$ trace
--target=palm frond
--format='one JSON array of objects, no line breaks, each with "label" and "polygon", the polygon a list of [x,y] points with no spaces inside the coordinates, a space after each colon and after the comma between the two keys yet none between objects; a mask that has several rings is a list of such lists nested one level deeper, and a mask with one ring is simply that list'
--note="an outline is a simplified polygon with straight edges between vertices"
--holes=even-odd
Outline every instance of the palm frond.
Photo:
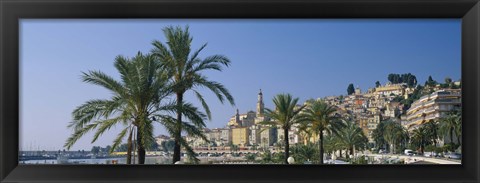
[{"label": "palm frond", "polygon": [[69,128],[73,127],[77,129],[83,128],[83,126],[95,119],[101,117],[99,116],[108,117],[114,110],[115,106],[121,105],[116,101],[106,100],[90,100],[74,109],[72,113],[73,120],[68,126]]},{"label": "palm frond", "polygon": [[122,84],[115,80],[111,77],[100,71],[89,71],[88,73],[82,72],[82,78],[84,82],[93,84],[101,86],[117,94],[122,95],[124,91],[124,86],[123,88]]},{"label": "palm frond", "polygon": [[91,143],[94,143],[98,138],[100,136],[107,130],[108,130],[113,126],[115,125],[122,120],[120,117],[115,118],[98,121],[95,123],[101,124],[94,135],[93,139],[92,139]]},{"label": "palm frond", "polygon": [[209,120],[211,120],[211,112],[208,105],[201,94],[198,91],[194,90],[193,90],[197,98],[201,103],[203,107],[204,108],[206,113]]},{"label": "palm frond", "polygon": [[127,127],[121,131],[114,140],[113,143],[112,148],[111,146],[110,151],[109,153],[113,153],[119,146],[122,142],[126,135],[126,134],[130,128],[131,127]]},{"label": "palm frond", "polygon": [[64,145],[65,148],[70,149],[76,142],[77,141],[84,135],[88,132],[97,127],[99,123],[92,123],[94,124],[89,124],[82,128],[74,131],[74,133],[69,137]]}]

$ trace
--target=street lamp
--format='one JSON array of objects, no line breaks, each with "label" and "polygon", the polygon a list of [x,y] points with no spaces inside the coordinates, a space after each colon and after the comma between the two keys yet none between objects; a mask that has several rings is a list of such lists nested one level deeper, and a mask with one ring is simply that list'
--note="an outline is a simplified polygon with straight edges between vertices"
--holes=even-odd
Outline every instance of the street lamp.
[{"label": "street lamp", "polygon": [[288,165],[289,164],[294,164],[295,161],[293,157],[292,158],[291,156],[287,158]]}]

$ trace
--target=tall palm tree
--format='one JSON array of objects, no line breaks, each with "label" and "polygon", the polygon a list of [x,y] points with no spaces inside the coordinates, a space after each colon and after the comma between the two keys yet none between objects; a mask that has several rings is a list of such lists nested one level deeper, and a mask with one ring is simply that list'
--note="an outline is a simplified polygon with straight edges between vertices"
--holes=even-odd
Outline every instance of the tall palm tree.
[{"label": "tall palm tree", "polygon": [[385,139],[391,147],[391,153],[394,153],[397,145],[403,142],[404,143],[408,136],[406,129],[398,123],[393,121],[390,121],[386,123],[384,137]]},{"label": "tall palm tree", "polygon": [[298,113],[306,106],[297,107],[298,98],[294,98],[289,94],[278,94],[273,98],[273,102],[275,106],[275,110],[266,109],[266,114],[272,121],[266,121],[259,123],[261,124],[274,126],[278,126],[282,128],[284,132],[283,136],[284,138],[285,150],[284,164],[288,164],[287,160],[289,156],[289,131],[294,124],[298,123]]},{"label": "tall palm tree", "polygon": [[454,135],[457,135],[457,143],[459,143],[459,135],[461,134],[456,134],[456,132],[461,132],[461,115],[458,115],[453,112],[451,112],[444,117],[440,118],[439,123],[439,131],[440,135],[445,136],[449,136],[450,140],[450,143],[453,143],[454,141],[453,139]]},{"label": "tall palm tree", "polygon": [[459,115],[458,113],[455,119],[456,125],[455,129],[455,133],[457,138],[457,144],[460,145],[461,145],[462,142],[460,140],[462,137],[462,119],[461,112]]},{"label": "tall palm tree", "polygon": [[375,146],[376,148],[380,148],[386,145],[387,143],[384,137],[385,130],[386,124],[390,122],[391,121],[381,121],[373,131],[372,134],[372,138],[373,138],[375,142]]},{"label": "tall palm tree", "polygon": [[437,139],[439,138],[439,134],[438,129],[439,131],[438,123],[432,120],[431,120],[425,124],[424,125],[426,136],[427,143],[430,144],[436,145],[437,143]]},{"label": "tall palm tree", "polygon": [[319,135],[319,142],[320,164],[323,164],[323,159],[324,149],[323,145],[324,137],[324,133],[326,132],[330,134],[335,133],[341,124],[337,121],[338,117],[335,115],[336,109],[335,107],[328,104],[320,100],[308,100],[306,107],[302,112],[298,120],[302,123],[307,125],[314,132]]},{"label": "tall palm tree", "polygon": [[460,109],[452,111],[452,112],[455,117],[454,122],[455,120],[455,134],[457,138],[457,144],[460,145],[461,145],[461,141],[460,140],[462,136],[462,110]]},{"label": "tall palm tree", "polygon": [[338,138],[342,144],[346,147],[349,152],[347,154],[353,155],[354,147],[362,148],[366,146],[368,141],[367,137],[364,134],[361,128],[356,125],[356,124],[349,120],[345,121],[344,122],[345,126],[339,130],[337,134]]},{"label": "tall palm tree", "polygon": [[332,155],[330,154],[337,152],[335,151],[340,150],[346,148],[342,142],[341,141],[339,136],[334,134],[329,134],[331,135],[326,135],[324,138],[324,150],[327,155]]},{"label": "tall palm tree", "polygon": [[111,151],[115,150],[119,146],[128,132],[128,142],[127,163],[131,163],[132,133],[135,129],[137,132],[137,149],[139,157],[139,163],[143,164],[145,160],[145,148],[154,143],[152,117],[162,111],[174,112],[174,104],[162,102],[171,92],[168,86],[167,78],[152,55],[144,55],[139,52],[136,56],[130,59],[122,56],[117,56],[115,60],[114,65],[120,74],[122,80],[118,81],[104,73],[100,71],[90,71],[82,75],[83,82],[100,86],[112,92],[113,95],[111,99],[103,100],[91,100],[79,106],[72,112],[73,120],[68,127],[73,129],[74,133],[68,138],[64,146],[69,149],[75,144],[77,140],[91,130],[97,129],[93,138],[92,143],[96,141],[101,135],[112,127],[118,124],[123,124],[123,130],[117,135],[112,146]]},{"label": "tall palm tree", "polygon": [[[182,138],[181,134],[185,126],[182,123],[182,105],[184,102],[184,94],[188,91],[192,91],[201,103],[207,115],[208,119],[211,119],[211,112],[206,102],[201,94],[197,90],[198,87],[205,87],[212,91],[222,103],[226,99],[234,106],[234,99],[226,88],[221,84],[217,82],[208,80],[208,78],[202,74],[203,71],[214,70],[219,71],[223,71],[223,66],[227,67],[230,65],[230,61],[227,57],[220,55],[207,56],[204,60],[198,57],[199,53],[205,48],[207,44],[203,44],[199,49],[191,53],[191,46],[192,38],[189,32],[188,25],[184,30],[180,27],[174,27],[170,26],[163,29],[166,40],[165,44],[156,40],[152,43],[154,47],[152,54],[157,57],[162,67],[169,71],[170,79],[173,85],[173,91],[176,96],[177,110],[176,124],[172,130],[175,143],[173,159],[173,163],[180,161],[180,153],[182,142]],[[196,126],[200,127],[204,125],[203,121],[197,121]]]},{"label": "tall palm tree", "polygon": [[425,127],[423,126],[419,128],[413,130],[411,136],[411,143],[420,149],[420,153],[423,154],[424,152],[425,146],[428,145],[428,137],[429,135],[427,131],[428,129]]}]

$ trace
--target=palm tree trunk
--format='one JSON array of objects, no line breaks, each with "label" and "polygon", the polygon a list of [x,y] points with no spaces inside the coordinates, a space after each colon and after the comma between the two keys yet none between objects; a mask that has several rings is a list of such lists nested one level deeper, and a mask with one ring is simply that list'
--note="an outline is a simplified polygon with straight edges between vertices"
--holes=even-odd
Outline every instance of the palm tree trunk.
[{"label": "palm tree trunk", "polygon": [[288,128],[284,128],[284,133],[285,149],[285,164],[288,164],[288,160],[287,162],[289,155],[289,141],[288,132]]},{"label": "palm tree trunk", "polygon": [[451,129],[450,132],[450,143],[453,144],[453,129]]},{"label": "palm tree trunk", "polygon": [[126,164],[132,164],[132,135],[133,129],[132,127],[129,133],[127,145],[127,160]]},{"label": "palm tree trunk", "polygon": [[460,145],[460,138],[461,138],[456,132],[457,144]]},{"label": "palm tree trunk", "polygon": [[141,164],[145,164],[145,157],[146,151],[145,153],[145,148],[142,142],[142,136],[141,134],[143,133],[138,133],[138,130],[137,132],[137,145],[138,159],[138,163]]},{"label": "palm tree trunk", "polygon": [[321,130],[319,136],[320,134],[319,140],[319,144],[320,160],[320,164],[321,164],[325,163],[323,161],[324,152],[323,143],[323,130]]},{"label": "palm tree trunk", "polygon": [[420,152],[423,156],[424,152],[424,144],[422,142],[420,149]]},{"label": "palm tree trunk", "polygon": [[181,159],[180,155],[181,151],[180,138],[182,138],[181,135],[181,131],[182,115],[181,106],[183,102],[183,93],[177,93],[177,127],[176,131],[174,135],[175,139],[174,151],[173,158],[173,164]]}]

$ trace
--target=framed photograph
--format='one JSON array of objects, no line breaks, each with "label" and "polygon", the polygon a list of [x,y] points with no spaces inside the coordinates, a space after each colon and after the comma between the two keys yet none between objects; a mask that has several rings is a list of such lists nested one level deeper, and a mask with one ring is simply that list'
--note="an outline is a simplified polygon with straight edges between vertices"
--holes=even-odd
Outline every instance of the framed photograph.
[{"label": "framed photograph", "polygon": [[479,92],[480,5],[478,0],[391,1],[385,0],[359,1],[281,1],[277,0],[257,1],[129,1],[0,1],[0,8],[0,182],[247,182],[479,182]]}]

